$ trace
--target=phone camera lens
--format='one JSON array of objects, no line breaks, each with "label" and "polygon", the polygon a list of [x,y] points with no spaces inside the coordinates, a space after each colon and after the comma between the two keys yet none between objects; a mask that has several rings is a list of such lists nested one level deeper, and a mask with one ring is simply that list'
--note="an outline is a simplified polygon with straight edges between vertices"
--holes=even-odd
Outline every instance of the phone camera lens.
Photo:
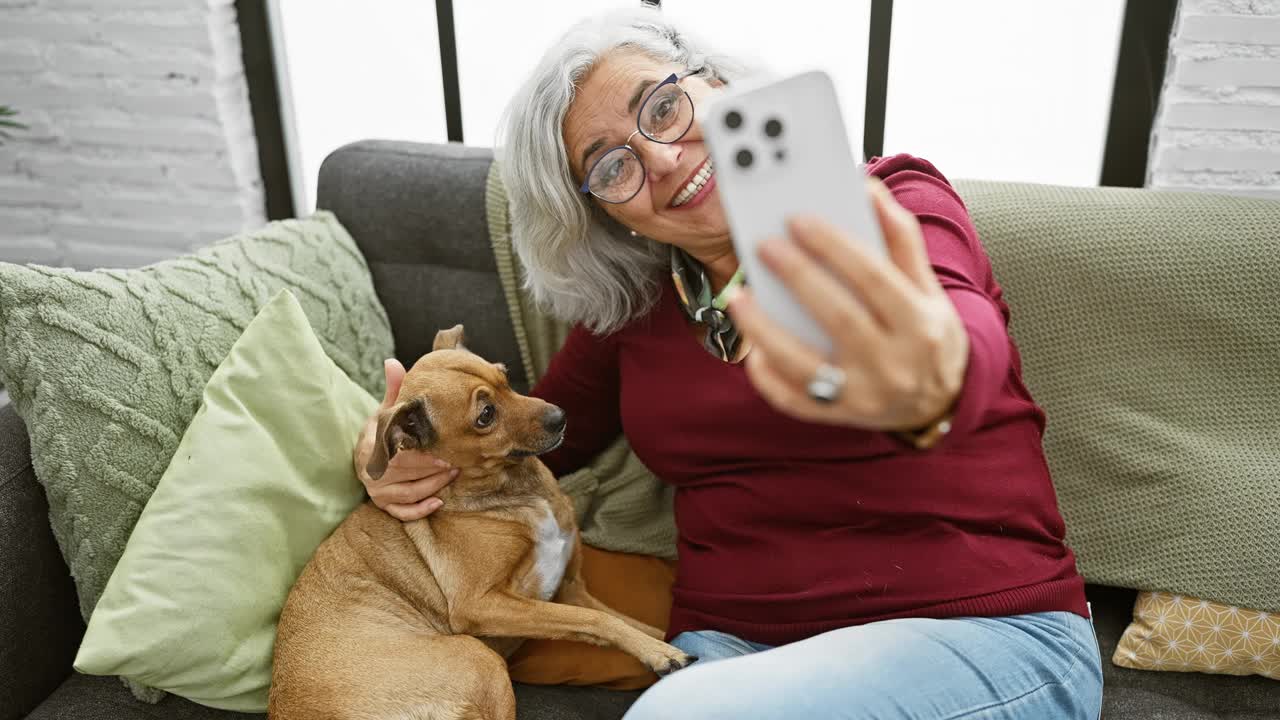
[{"label": "phone camera lens", "polygon": [[736,111],[729,111],[724,117],[724,121],[726,126],[731,129],[737,129],[742,125],[743,119],[741,114]]},{"label": "phone camera lens", "polygon": [[782,133],[783,127],[781,122],[775,118],[771,118],[765,123],[764,130],[766,135],[771,138],[776,138]]},{"label": "phone camera lens", "polygon": [[751,166],[754,160],[753,155],[750,150],[744,148],[739,150],[736,155],[736,163],[743,168],[747,168]]}]

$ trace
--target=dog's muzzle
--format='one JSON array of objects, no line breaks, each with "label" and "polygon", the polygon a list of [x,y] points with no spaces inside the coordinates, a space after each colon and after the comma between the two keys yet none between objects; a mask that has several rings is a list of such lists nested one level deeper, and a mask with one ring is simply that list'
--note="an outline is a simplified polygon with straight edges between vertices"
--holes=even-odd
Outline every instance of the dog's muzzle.
[{"label": "dog's muzzle", "polygon": [[521,449],[512,450],[508,455],[509,458],[517,459],[545,454],[559,448],[563,443],[565,436],[563,430],[556,435],[553,442],[547,446],[539,450]]}]

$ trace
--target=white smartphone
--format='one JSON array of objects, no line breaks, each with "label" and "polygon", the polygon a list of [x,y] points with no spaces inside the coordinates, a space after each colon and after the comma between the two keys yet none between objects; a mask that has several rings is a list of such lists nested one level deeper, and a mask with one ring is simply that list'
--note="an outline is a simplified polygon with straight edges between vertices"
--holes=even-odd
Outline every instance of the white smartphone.
[{"label": "white smartphone", "polygon": [[758,259],[757,246],[766,238],[785,235],[786,219],[800,213],[816,215],[844,231],[850,241],[861,243],[874,253],[884,255],[884,243],[866,186],[865,175],[852,152],[832,81],[824,71],[811,71],[783,78],[728,87],[707,105],[701,126],[715,166],[715,176],[738,258],[744,269],[746,281],[762,308],[773,320],[824,353],[831,353],[832,341],[783,283]]}]

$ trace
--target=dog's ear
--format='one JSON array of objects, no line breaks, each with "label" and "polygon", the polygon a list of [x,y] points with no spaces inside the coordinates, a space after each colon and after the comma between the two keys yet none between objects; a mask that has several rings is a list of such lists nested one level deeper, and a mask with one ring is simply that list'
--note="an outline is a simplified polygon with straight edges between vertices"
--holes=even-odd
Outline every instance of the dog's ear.
[{"label": "dog's ear", "polygon": [[445,330],[438,331],[433,344],[433,350],[452,349],[467,350],[464,344],[465,336],[463,324],[458,324],[452,328]]},{"label": "dog's ear", "polygon": [[378,419],[375,443],[366,468],[369,477],[375,480],[381,478],[392,458],[401,450],[426,450],[433,444],[436,438],[435,430],[431,424],[426,404],[422,398],[416,398],[395,405],[380,412]]}]

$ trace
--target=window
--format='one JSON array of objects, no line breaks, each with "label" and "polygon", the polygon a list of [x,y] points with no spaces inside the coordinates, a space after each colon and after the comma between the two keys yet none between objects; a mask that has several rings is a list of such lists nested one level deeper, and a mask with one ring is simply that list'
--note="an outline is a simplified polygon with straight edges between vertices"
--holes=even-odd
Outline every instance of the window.
[{"label": "window", "polygon": [[494,144],[501,114],[508,100],[536,65],[546,50],[576,21],[604,8],[598,0],[540,0],[536,2],[508,2],[498,3],[457,0],[453,5],[457,42],[459,80],[463,125],[463,138],[469,146],[490,146]]},{"label": "window", "polygon": [[[783,72],[822,67],[834,76],[852,137],[861,137],[870,0],[831,4],[822,0],[801,0],[789,4],[786,15],[763,12],[744,12],[742,3],[725,0],[664,0],[662,11],[699,34],[714,46],[768,70]],[[465,141],[472,145],[492,145],[504,104],[548,48],[574,21],[609,7],[598,0],[547,0],[529,3],[503,3],[500,21],[495,18],[493,3],[454,2],[454,13],[458,36],[459,78]]]},{"label": "window", "polygon": [[1024,0],[990,0],[980,3],[945,0],[900,0],[894,3],[884,153],[908,152],[928,159],[950,178],[974,178],[1094,186],[1099,183],[1124,6],[1123,0],[1090,0],[1086,2],[1028,2]]},{"label": "window", "polygon": [[[898,0],[893,6],[883,153],[909,152],[931,160],[950,177],[1097,185],[1101,171],[1126,0],[1088,0],[1081,2]],[[298,212],[314,208],[317,173],[323,157],[344,143],[374,137],[441,143],[447,139],[435,4],[416,0],[272,0],[284,125],[288,130]],[[862,147],[871,1],[790,0],[784,8],[729,0],[664,0],[661,11],[714,46],[768,72],[783,74],[818,67],[833,76],[854,149]],[[480,2],[453,0],[453,12],[463,133],[468,145],[492,146],[506,102],[549,46],[576,20],[631,0],[541,0],[537,2]]]},{"label": "window", "polygon": [[370,138],[441,142],[447,141],[434,4],[417,0],[277,0],[275,37],[285,124],[292,115],[295,202],[299,214],[315,208],[317,176],[321,162],[332,150],[352,141]]},{"label": "window", "polygon": [[790,0],[784,5],[745,3],[733,0],[663,0],[662,10],[701,36],[719,50],[739,57],[766,71],[781,74],[820,68],[831,74],[839,96],[845,123],[855,152],[862,147],[870,9],[870,0],[831,2],[827,0]]}]

